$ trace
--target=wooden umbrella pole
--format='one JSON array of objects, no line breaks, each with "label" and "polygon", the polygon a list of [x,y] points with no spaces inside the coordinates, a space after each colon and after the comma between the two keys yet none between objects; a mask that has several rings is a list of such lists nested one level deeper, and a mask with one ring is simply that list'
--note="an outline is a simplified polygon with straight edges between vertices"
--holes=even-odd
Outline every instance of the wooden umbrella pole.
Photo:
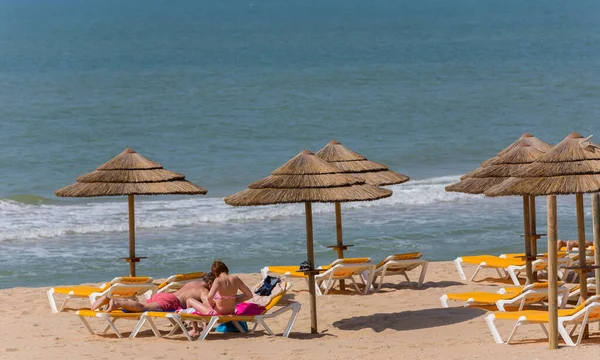
[{"label": "wooden umbrella pole", "polygon": [[[312,206],[311,202],[305,202],[306,224],[307,253],[308,261],[312,270],[314,270],[314,259],[313,236],[312,211]],[[315,276],[313,272],[310,272],[308,276],[308,282],[310,297],[311,323],[311,333],[314,334],[318,333],[317,326],[316,300],[315,281]]]},{"label": "wooden umbrella pole", "polygon": [[[594,193],[592,196],[592,202],[593,224],[593,235],[594,251],[595,265],[600,267],[600,194]],[[600,295],[600,268],[596,268],[595,271],[596,291],[596,295]]]},{"label": "wooden umbrella pole", "polygon": [[547,196],[547,217],[548,255],[549,259],[548,270],[548,305],[549,323],[548,336],[550,349],[558,349],[558,319],[557,296],[557,220],[556,197],[555,195]]},{"label": "wooden umbrella pole", "polygon": [[134,195],[130,194],[128,196],[129,224],[129,258],[130,276],[134,277],[136,275],[135,262],[133,261],[135,257],[135,226],[134,203]]},{"label": "wooden umbrella pole", "polygon": [[[531,195],[529,198],[530,220],[531,228],[530,227],[531,244],[531,248],[532,256],[536,257],[538,253],[537,246],[537,242],[538,238],[536,237],[537,233],[536,214],[536,201],[535,196]],[[536,282],[538,281],[537,272],[533,272],[533,281]]]},{"label": "wooden umbrella pole", "polygon": [[[336,227],[337,249],[336,247],[338,259],[343,259],[344,257],[343,250],[342,245],[343,247],[342,223],[341,208],[341,203],[336,201],[335,205],[336,223]],[[345,284],[344,280],[340,280],[340,290],[343,291],[345,290]]]},{"label": "wooden umbrella pole", "polygon": [[533,284],[533,275],[531,257],[531,236],[530,231],[531,227],[530,218],[529,195],[523,195],[523,206],[524,228],[525,251],[526,257],[526,268],[527,284]]},{"label": "wooden umbrella pole", "polygon": [[[593,232],[594,256],[594,266],[600,266],[600,201],[600,194],[594,193],[592,196],[592,205],[593,227]],[[600,268],[596,268],[595,271],[596,295],[600,295]],[[600,330],[600,323],[599,328]]]},{"label": "wooden umbrella pole", "polygon": [[[587,272],[584,268],[587,266],[586,255],[586,239],[584,217],[584,208],[583,193],[576,193],[576,200],[577,226],[578,232],[579,252],[579,266],[582,270],[579,274],[580,288],[580,296],[583,304],[588,297],[587,284]],[[585,339],[589,338],[589,327],[586,325],[585,329],[581,329],[584,333],[583,338]]]}]

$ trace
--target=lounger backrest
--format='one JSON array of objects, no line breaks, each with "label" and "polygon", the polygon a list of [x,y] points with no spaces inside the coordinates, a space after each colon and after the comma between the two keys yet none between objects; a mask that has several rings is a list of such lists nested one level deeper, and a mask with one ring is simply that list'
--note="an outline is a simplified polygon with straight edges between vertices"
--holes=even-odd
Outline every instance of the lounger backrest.
[{"label": "lounger backrest", "polygon": [[359,263],[339,264],[334,266],[330,271],[333,271],[335,277],[348,277],[359,273],[370,268],[373,264],[363,262]]},{"label": "lounger backrest", "polygon": [[126,284],[118,283],[111,286],[107,291],[107,295],[109,298],[120,297],[132,297],[142,295],[150,291],[155,294],[157,288],[155,284],[150,283],[138,284]]},{"label": "lounger backrest", "polygon": [[168,278],[159,285],[158,286],[159,290],[171,283],[177,282],[181,283],[196,280],[203,278],[206,274],[205,272],[196,272],[192,273],[180,274],[173,275]]},{"label": "lounger backrest", "polygon": [[150,283],[154,280],[153,279],[152,277],[117,277],[110,282],[111,285],[118,284],[145,284]]},{"label": "lounger backrest", "polygon": [[411,253],[395,254],[387,257],[387,258],[380,262],[376,267],[379,268],[385,265],[387,262],[392,261],[409,260],[413,260],[421,258],[423,254],[419,252],[413,252]]},{"label": "lounger backrest", "polygon": [[278,284],[278,286],[281,286],[282,290],[281,292],[271,299],[271,300],[265,307],[265,312],[269,310],[277,304],[283,297],[287,292],[291,286],[291,283],[290,283],[286,281],[282,284]]},{"label": "lounger backrest", "polygon": [[371,258],[365,257],[361,258],[348,258],[338,259],[338,261],[335,261],[339,264],[350,264],[365,263],[369,263],[371,260]]}]

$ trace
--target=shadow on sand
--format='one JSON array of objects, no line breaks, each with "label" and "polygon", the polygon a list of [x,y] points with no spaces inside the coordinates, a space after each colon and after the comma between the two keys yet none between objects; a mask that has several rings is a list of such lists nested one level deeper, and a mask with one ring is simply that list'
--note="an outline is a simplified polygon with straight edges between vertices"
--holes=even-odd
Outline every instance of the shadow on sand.
[{"label": "shadow on sand", "polygon": [[438,282],[425,282],[420,288],[416,282],[407,283],[409,282],[393,283],[384,283],[379,291],[382,293],[391,291],[396,290],[402,290],[406,289],[413,290],[424,290],[432,288],[444,288],[454,286],[464,286],[465,284],[460,282],[452,281],[440,281]]},{"label": "shadow on sand", "polygon": [[376,332],[380,332],[389,329],[401,331],[429,328],[448,325],[462,322],[470,320],[480,316],[487,312],[481,309],[460,307],[458,308],[435,308],[412,311],[407,311],[392,313],[378,313],[371,315],[354,317],[340,320],[333,323],[333,326],[342,330],[358,330],[370,328]]}]

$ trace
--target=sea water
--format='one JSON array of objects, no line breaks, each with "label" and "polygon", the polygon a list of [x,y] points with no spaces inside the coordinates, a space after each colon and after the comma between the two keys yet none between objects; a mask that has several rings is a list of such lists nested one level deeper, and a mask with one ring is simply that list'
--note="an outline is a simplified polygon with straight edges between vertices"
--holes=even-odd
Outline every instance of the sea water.
[{"label": "sea water", "polygon": [[[353,0],[287,1],[273,0],[183,1],[0,0],[0,288],[102,281],[128,272],[127,264],[116,258],[128,256],[127,202],[125,198],[61,199],[52,194],[129,147],[208,190],[208,196],[136,197],[136,254],[149,257],[138,264],[138,274],[162,277],[175,273],[207,270],[214,259],[224,260],[234,272],[255,272],[269,264],[298,264],[306,259],[304,207],[300,204],[239,208],[225,205],[223,197],[246,188],[250,182],[259,180],[304,149],[317,151],[333,138],[371,159],[412,178],[405,184],[390,186],[394,196],[380,201],[342,204],[344,242],[352,245],[346,256],[370,256],[375,262],[392,253],[422,251],[429,260],[450,260],[459,255],[522,251],[522,209],[519,197],[493,198],[445,192],[443,188],[527,132],[554,144],[574,130],[586,136],[598,129],[600,81],[600,4],[596,1],[567,2],[559,1],[392,0],[370,1]],[[334,204],[314,205],[315,252],[318,265],[337,257],[327,246],[336,243]],[[559,238],[576,238],[574,198],[559,196]],[[538,199],[538,232],[545,232],[545,201]],[[586,196],[587,230],[591,238],[589,200]]]}]

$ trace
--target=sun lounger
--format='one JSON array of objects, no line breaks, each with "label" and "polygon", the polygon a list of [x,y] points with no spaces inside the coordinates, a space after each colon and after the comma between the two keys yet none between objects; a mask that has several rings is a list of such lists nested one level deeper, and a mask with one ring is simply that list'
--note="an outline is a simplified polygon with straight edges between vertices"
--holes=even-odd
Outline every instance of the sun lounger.
[{"label": "sun lounger", "polygon": [[[69,286],[53,287],[47,291],[47,296],[53,313],[61,312],[70,298],[89,298],[92,304],[93,304],[97,297],[104,295],[115,296],[129,297],[134,295],[128,295],[132,292],[130,285],[133,286],[148,298],[154,293],[156,293],[156,285],[152,283],[152,277],[116,277],[108,283],[104,283],[98,287],[82,285],[74,286]],[[56,303],[55,294],[67,295],[60,307],[57,307]],[[129,286],[123,289],[123,285]]]},{"label": "sun lounger", "polygon": [[[315,276],[316,287],[317,295],[326,295],[338,280],[351,280],[357,292],[361,292],[354,277],[358,276],[365,286],[365,290],[361,293],[367,294],[372,284],[376,264],[370,263],[371,258],[346,258],[337,260],[328,265],[317,268],[325,271]],[[280,274],[286,277],[298,277],[305,278],[308,282],[308,277],[304,273],[299,271],[299,266],[268,266],[261,269],[263,277],[270,273]]]},{"label": "sun lounger", "polygon": [[175,291],[179,289],[186,283],[193,281],[197,281],[202,279],[206,274],[205,272],[195,272],[193,273],[179,274],[173,275],[168,278],[160,284],[158,286],[158,293],[165,292],[170,292]]},{"label": "sun lounger", "polygon": [[[518,328],[523,325],[534,324],[539,324],[548,337],[548,332],[544,325],[549,322],[549,315],[547,311],[531,310],[526,311],[508,312],[496,312],[488,315],[485,319],[496,343],[500,344],[504,343],[509,344],[512,340]],[[558,332],[568,346],[575,346],[580,344],[583,335],[583,331],[581,331],[575,343],[571,338],[577,326],[584,328],[586,324],[600,321],[600,296],[593,296],[584,303],[573,309],[558,309]],[[516,321],[515,325],[506,342],[502,340],[495,323],[495,320],[503,320]],[[576,325],[569,334],[566,328],[566,325]]]},{"label": "sun lounger", "polygon": [[[581,293],[579,283],[572,288],[570,289],[568,301],[577,301],[578,306],[581,302],[582,298],[581,300],[580,293]],[[596,291],[596,287],[595,278],[588,278],[587,281],[587,285],[588,295],[595,295]]]},{"label": "sun lounger", "polygon": [[[473,280],[480,270],[487,268],[491,268],[495,269],[501,278],[505,278],[502,272],[506,273],[516,286],[521,284],[517,276],[526,269],[526,262],[518,258],[504,257],[499,257],[491,255],[479,255],[477,256],[469,256],[459,257],[454,260],[458,273],[462,280],[467,280],[462,264],[465,263],[476,265],[478,266],[469,281],[473,281]],[[534,272],[541,271],[547,269],[547,259],[542,258],[532,261],[532,268]],[[558,266],[559,270],[571,265],[571,259],[564,257],[558,259]],[[563,272],[561,278],[563,281],[566,276],[566,272]]]},{"label": "sun lounger", "polygon": [[[421,270],[419,279],[418,286],[422,286],[427,269],[428,261],[421,258],[423,254],[419,252],[414,252],[412,253],[397,254],[389,256],[376,265],[373,277],[373,285],[377,284],[377,280],[379,277],[379,284],[376,288],[376,291],[379,291],[383,283],[383,281],[386,275],[403,275],[409,283],[411,281],[407,275],[407,271],[410,271],[420,266]],[[363,281],[367,280],[366,275]]]},{"label": "sun lounger", "polygon": [[[502,291],[497,293],[483,292],[468,292],[449,294],[444,294],[440,299],[443,308],[448,308],[448,300],[460,301],[464,301],[464,307],[477,306],[496,306],[499,311],[505,311],[507,306],[518,306],[519,311],[523,309],[525,305],[541,303],[548,298],[548,283],[535,283],[521,287],[512,288],[508,291]],[[565,306],[569,289],[564,286],[559,286],[558,291],[561,296],[561,308]]]},{"label": "sun lounger", "polygon": [[[155,336],[162,337],[156,325],[155,320],[160,318],[164,318],[169,320],[174,327],[168,335],[173,335],[176,331],[181,330],[189,341],[193,340],[188,331],[184,322],[189,321],[194,321],[206,323],[204,329],[198,338],[203,341],[217,323],[232,322],[240,332],[245,332],[239,323],[241,321],[253,323],[250,333],[254,332],[259,324],[266,330],[268,334],[274,336],[273,332],[267,324],[266,320],[274,318],[288,311],[293,312],[282,335],[288,337],[300,311],[301,304],[296,302],[290,302],[285,306],[273,312],[268,312],[274,308],[287,292],[292,284],[286,281],[275,286],[281,286],[281,292],[272,294],[263,314],[251,316],[237,315],[227,315],[205,316],[191,314],[179,313],[147,312],[142,314],[130,337],[135,338],[145,323],[149,324]],[[252,302],[255,299],[252,299],[248,302]]]},{"label": "sun lounger", "polygon": [[[111,328],[119,338],[123,337],[121,333],[117,327],[116,328],[115,322],[122,319],[129,320],[134,320],[139,321],[143,313],[131,312],[125,312],[121,310],[117,310],[109,312],[103,311],[96,311],[88,309],[81,309],[75,313],[89,333],[93,335],[97,334],[92,328],[86,318],[97,318],[104,319],[108,324],[103,330],[100,334],[106,334]],[[160,332],[159,334],[156,336],[160,336]]]}]

